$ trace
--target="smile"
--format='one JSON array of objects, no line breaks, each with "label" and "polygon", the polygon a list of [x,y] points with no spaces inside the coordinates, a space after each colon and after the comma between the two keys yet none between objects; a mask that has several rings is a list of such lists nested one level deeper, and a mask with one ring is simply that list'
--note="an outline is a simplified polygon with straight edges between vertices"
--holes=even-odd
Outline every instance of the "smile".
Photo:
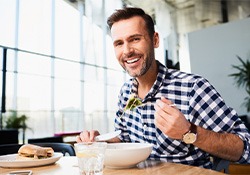
[{"label": "smile", "polygon": [[138,61],[139,59],[140,58],[136,58],[134,59],[125,61],[128,63],[129,64],[130,64]]}]

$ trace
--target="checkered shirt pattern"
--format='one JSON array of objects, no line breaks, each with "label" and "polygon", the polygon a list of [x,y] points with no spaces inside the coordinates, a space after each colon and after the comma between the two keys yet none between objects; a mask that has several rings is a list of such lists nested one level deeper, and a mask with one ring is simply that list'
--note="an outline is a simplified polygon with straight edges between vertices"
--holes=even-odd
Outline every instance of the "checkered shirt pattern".
[{"label": "checkered shirt pattern", "polygon": [[250,155],[249,151],[250,143],[250,134],[238,116],[235,110],[227,106],[220,95],[208,81],[200,76],[186,73],[177,70],[169,69],[157,61],[159,73],[155,82],[150,91],[142,101],[146,105],[138,107],[132,110],[123,110],[132,94],[137,94],[138,83],[135,78],[131,79],[122,86],[119,96],[118,109],[116,114],[115,125],[116,130],[121,129],[122,133],[119,137],[124,142],[131,142],[150,143],[154,145],[149,159],[180,163],[198,166],[206,168],[211,168],[210,155],[191,144],[186,144],[182,141],[169,138],[169,137],[161,132],[154,124],[154,103],[156,99],[162,96],[172,101],[188,120],[198,126],[217,132],[227,132],[236,134],[244,141],[244,151],[239,163],[250,163]]}]

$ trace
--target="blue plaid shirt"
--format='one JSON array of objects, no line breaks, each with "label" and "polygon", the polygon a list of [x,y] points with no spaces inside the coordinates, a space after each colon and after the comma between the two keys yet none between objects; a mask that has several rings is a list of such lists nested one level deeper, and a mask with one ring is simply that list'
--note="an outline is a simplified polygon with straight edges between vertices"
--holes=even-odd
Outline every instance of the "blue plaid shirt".
[{"label": "blue plaid shirt", "polygon": [[180,140],[171,139],[157,128],[154,123],[154,115],[155,111],[154,106],[155,99],[163,96],[172,101],[184,115],[186,119],[196,125],[215,132],[227,132],[236,134],[244,141],[244,153],[238,163],[250,163],[250,155],[249,151],[250,143],[250,134],[238,116],[235,110],[227,106],[220,95],[208,81],[200,76],[186,73],[176,70],[168,69],[163,65],[157,61],[159,73],[158,72],[157,78],[149,92],[143,100],[141,101],[147,105],[137,107],[132,110],[126,110],[123,114],[124,108],[132,94],[137,94],[138,83],[135,78],[131,79],[122,86],[119,96],[119,101],[118,105],[119,109],[116,114],[115,125],[116,130],[118,129],[123,130],[119,138],[124,142],[133,142],[150,143],[154,145],[149,159],[193,165],[207,168],[211,168],[210,155],[192,144],[186,144]]}]

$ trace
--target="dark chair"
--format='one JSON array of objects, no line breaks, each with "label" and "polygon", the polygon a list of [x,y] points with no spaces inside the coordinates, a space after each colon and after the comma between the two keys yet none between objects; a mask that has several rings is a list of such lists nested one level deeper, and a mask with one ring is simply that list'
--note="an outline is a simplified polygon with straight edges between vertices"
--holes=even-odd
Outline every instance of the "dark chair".
[{"label": "dark chair", "polygon": [[5,130],[0,130],[0,144],[17,144],[18,142],[18,130],[16,129],[3,129]]},{"label": "dark chair", "polygon": [[[63,143],[36,143],[33,145],[36,145],[44,147],[52,147],[55,152],[59,152],[63,153],[64,157],[66,155],[72,156],[76,156],[74,148],[71,144]],[[17,153],[19,149],[22,145],[23,144],[3,144],[5,145],[0,145],[0,155],[13,154]]]},{"label": "dark chair", "polygon": [[56,136],[52,137],[48,137],[38,138],[34,138],[28,139],[28,143],[32,144],[35,143],[48,143],[46,142],[53,143],[63,143],[63,137],[59,136]]},{"label": "dark chair", "polygon": [[212,169],[219,172],[223,172],[229,174],[229,166],[230,162],[227,160],[222,159],[217,157],[212,157],[213,161],[213,164]]},{"label": "dark chair", "polygon": [[34,145],[38,145],[44,147],[49,147],[54,148],[52,149],[56,152],[62,152],[64,156],[67,155],[71,156],[75,156],[76,155],[75,152],[74,148],[71,144],[65,143],[34,143]]},{"label": "dark chair", "polygon": [[0,146],[0,156],[2,155],[13,154],[17,153],[19,149],[22,145],[23,144],[3,144],[1,145]]}]

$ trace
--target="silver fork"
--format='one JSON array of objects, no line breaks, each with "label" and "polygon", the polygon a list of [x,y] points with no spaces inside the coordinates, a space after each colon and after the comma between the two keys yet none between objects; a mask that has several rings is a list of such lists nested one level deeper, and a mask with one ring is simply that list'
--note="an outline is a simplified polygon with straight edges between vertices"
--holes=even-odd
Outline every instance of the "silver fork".
[{"label": "silver fork", "polygon": [[7,175],[32,175],[32,170],[21,170],[19,171],[12,171]]},{"label": "silver fork", "polygon": [[[156,103],[154,102],[145,102],[147,103],[142,103],[142,104],[135,107],[133,108],[144,106],[148,104]],[[131,110],[131,108],[133,104],[132,104],[130,108],[125,110],[123,110],[122,114],[118,117],[120,118],[124,115],[125,111],[130,110]],[[177,105],[175,104],[170,104],[169,106],[171,107],[175,107]],[[161,98],[157,98],[155,99],[159,99]]]}]

